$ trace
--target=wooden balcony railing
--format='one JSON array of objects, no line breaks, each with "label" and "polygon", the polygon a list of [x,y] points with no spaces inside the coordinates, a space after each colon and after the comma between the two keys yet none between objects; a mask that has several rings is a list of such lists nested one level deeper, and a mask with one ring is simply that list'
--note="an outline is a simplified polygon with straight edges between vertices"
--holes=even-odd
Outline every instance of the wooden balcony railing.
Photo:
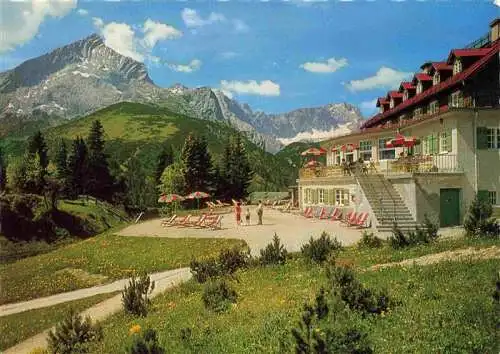
[{"label": "wooden balcony railing", "polygon": [[434,155],[410,156],[391,161],[380,171],[387,174],[402,173],[412,173],[416,172],[435,173],[456,173],[463,172],[463,169],[458,162],[457,155],[451,154],[445,154],[441,155]]},{"label": "wooden balcony railing", "polygon": [[322,167],[308,168],[303,168],[299,170],[299,179],[307,179],[327,177],[340,177],[344,175],[340,166],[320,166]]}]

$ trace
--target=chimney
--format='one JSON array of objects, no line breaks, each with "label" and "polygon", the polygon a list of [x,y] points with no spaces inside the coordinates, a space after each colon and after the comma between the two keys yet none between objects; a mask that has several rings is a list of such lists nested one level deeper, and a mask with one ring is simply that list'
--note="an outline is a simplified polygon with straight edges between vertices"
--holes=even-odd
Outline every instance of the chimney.
[{"label": "chimney", "polygon": [[490,25],[490,41],[493,42],[500,38],[500,18],[497,18],[491,22]]}]

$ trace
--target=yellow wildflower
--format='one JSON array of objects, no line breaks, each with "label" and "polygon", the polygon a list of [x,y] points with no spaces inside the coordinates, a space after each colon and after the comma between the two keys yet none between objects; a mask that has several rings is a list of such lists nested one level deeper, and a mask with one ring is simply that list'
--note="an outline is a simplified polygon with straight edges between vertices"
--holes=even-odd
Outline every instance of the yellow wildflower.
[{"label": "yellow wildflower", "polygon": [[136,333],[139,333],[141,329],[141,326],[137,324],[131,327],[129,331],[129,335],[132,335]]}]

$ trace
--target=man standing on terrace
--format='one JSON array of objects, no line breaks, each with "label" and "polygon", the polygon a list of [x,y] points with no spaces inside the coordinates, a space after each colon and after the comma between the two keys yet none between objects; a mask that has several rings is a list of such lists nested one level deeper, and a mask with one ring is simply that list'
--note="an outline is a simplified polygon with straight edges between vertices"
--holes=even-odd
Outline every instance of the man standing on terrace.
[{"label": "man standing on terrace", "polygon": [[259,202],[257,209],[258,219],[258,225],[262,225],[263,206],[262,202],[260,199]]}]

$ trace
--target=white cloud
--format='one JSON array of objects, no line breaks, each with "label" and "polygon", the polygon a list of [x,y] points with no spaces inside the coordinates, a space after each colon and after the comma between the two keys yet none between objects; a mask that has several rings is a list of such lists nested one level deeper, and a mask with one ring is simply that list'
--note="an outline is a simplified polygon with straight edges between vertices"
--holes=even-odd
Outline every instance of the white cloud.
[{"label": "white cloud", "polygon": [[145,22],[143,28],[144,36],[143,41],[144,45],[150,48],[154,47],[158,41],[178,38],[182,36],[182,32],[169,25],[158,22],[153,21],[148,18]]},{"label": "white cloud", "polygon": [[398,86],[400,82],[410,78],[414,74],[410,72],[405,72],[399,71],[386,67],[381,67],[374,76],[359,80],[353,80],[345,84],[350,91],[358,91],[374,89],[379,88],[385,88],[389,89]]},{"label": "white cloud", "polygon": [[93,17],[92,20],[93,20],[93,24],[96,28],[101,29],[104,25],[104,23],[102,19],[98,17]]},{"label": "white cloud", "polygon": [[493,3],[495,5],[499,7],[500,7],[500,0],[494,0]]},{"label": "white cloud", "polygon": [[102,33],[105,45],[113,49],[120,54],[127,56],[137,61],[142,62],[144,61],[144,54],[140,53],[135,36],[136,35],[129,24],[112,22],[105,25],[102,29]]},{"label": "white cloud", "polygon": [[2,19],[0,22],[0,52],[6,52],[14,49],[15,47],[23,44],[34,38],[37,34],[41,24],[47,17],[62,17],[66,15],[77,6],[77,0],[54,0],[36,1],[34,0],[29,2],[2,2]]},{"label": "white cloud", "polygon": [[[182,36],[182,32],[169,25],[154,21],[148,18],[142,26],[132,26],[126,23],[116,23],[118,22],[105,23],[101,18],[93,17],[93,24],[100,32],[104,39],[104,44],[117,52],[138,61],[143,62],[147,60],[155,64],[160,64],[161,58],[150,55],[153,49],[159,41],[174,39],[178,38]],[[142,39],[140,35],[142,32]]]},{"label": "white cloud", "polygon": [[234,19],[233,22],[234,27],[237,32],[246,32],[249,30],[249,26],[242,20],[238,19]]},{"label": "white cloud", "polygon": [[338,59],[338,60],[332,57],[325,62],[307,62],[299,66],[307,71],[315,73],[332,73],[343,67],[348,65],[347,59],[343,58]]},{"label": "white cloud", "polygon": [[233,94],[229,91],[225,90],[221,90],[222,93],[230,99],[234,98],[233,97]]},{"label": "white cloud", "polygon": [[85,9],[79,8],[77,11],[78,14],[82,16],[87,16],[89,13],[89,11]]},{"label": "white cloud", "polygon": [[264,80],[259,83],[255,80],[243,81],[231,81],[221,80],[221,90],[226,91],[233,93],[247,94],[269,96],[280,96],[280,85],[270,80]]},{"label": "white cloud", "polygon": [[169,64],[168,66],[173,70],[178,72],[191,73],[191,72],[199,70],[201,66],[202,62],[197,59],[193,59],[190,63],[186,65],[178,64]]},{"label": "white cloud", "polygon": [[199,27],[212,24],[218,22],[222,22],[226,20],[223,14],[212,12],[205,20],[200,16],[196,10],[189,8],[184,8],[181,13],[181,16],[185,24],[188,28]]}]

